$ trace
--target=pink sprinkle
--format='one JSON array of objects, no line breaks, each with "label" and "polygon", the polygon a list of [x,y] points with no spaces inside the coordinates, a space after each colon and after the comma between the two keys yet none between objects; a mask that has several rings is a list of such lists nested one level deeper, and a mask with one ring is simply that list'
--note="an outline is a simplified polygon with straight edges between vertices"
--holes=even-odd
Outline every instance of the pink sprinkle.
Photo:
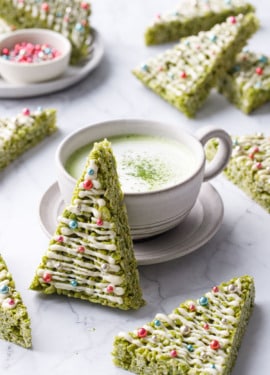
[{"label": "pink sprinkle", "polygon": [[85,247],[83,246],[79,246],[77,250],[78,253],[84,253],[85,251]]},{"label": "pink sprinkle", "polygon": [[260,162],[256,163],[256,167],[257,169],[261,169],[262,168],[262,164],[263,163]]},{"label": "pink sprinkle", "polygon": [[180,77],[183,78],[187,78],[187,75],[185,71],[183,71],[180,73]]},{"label": "pink sprinkle", "polygon": [[108,285],[106,290],[107,290],[108,293],[113,293],[114,289],[115,288],[111,285]]},{"label": "pink sprinkle", "polygon": [[97,219],[96,223],[98,226],[102,226],[103,225],[103,221],[100,217],[99,219]]},{"label": "pink sprinkle", "polygon": [[218,286],[214,286],[212,289],[213,293],[215,293],[219,292],[219,290]]},{"label": "pink sprinkle", "polygon": [[196,306],[195,305],[191,303],[189,306],[189,310],[191,311],[195,311],[196,310]]},{"label": "pink sprinkle", "polygon": [[2,53],[4,55],[9,55],[9,53],[10,53],[8,48],[3,48]]},{"label": "pink sprinkle", "polygon": [[176,350],[172,350],[170,353],[170,356],[174,358],[177,357],[177,351]]},{"label": "pink sprinkle", "polygon": [[58,236],[57,241],[57,242],[62,243],[64,241],[64,237],[62,236]]},{"label": "pink sprinkle", "polygon": [[85,2],[82,2],[81,4],[81,8],[85,10],[88,10],[89,8],[89,3]]},{"label": "pink sprinkle", "polygon": [[203,327],[206,331],[207,330],[209,329],[209,324],[207,323],[205,323]]},{"label": "pink sprinkle", "polygon": [[141,338],[146,337],[148,332],[147,331],[145,328],[140,328],[139,330],[138,328],[137,335],[137,336]]},{"label": "pink sprinkle", "polygon": [[263,73],[263,68],[259,67],[257,67],[256,70],[256,74],[258,75],[262,75]]},{"label": "pink sprinkle", "polygon": [[236,17],[232,16],[230,18],[229,16],[229,21],[231,24],[235,24],[237,22]]},{"label": "pink sprinkle", "polygon": [[30,110],[28,108],[24,108],[22,112],[23,115],[25,116],[29,116],[30,114]]},{"label": "pink sprinkle", "polygon": [[93,184],[91,180],[85,180],[83,183],[83,185],[84,189],[89,190],[93,187]]},{"label": "pink sprinkle", "polygon": [[15,301],[13,299],[9,299],[8,303],[10,304],[8,305],[12,305],[11,306],[15,304]]},{"label": "pink sprinkle", "polygon": [[49,7],[48,3],[44,2],[46,3],[42,3],[41,8],[43,11],[48,12],[49,11]]}]

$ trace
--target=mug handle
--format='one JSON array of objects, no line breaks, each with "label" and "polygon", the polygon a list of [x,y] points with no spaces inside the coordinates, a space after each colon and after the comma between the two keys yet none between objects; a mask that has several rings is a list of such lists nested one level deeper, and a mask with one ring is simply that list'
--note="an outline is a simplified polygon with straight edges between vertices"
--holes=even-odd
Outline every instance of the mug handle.
[{"label": "mug handle", "polygon": [[208,126],[200,129],[195,134],[197,138],[201,143],[204,146],[210,139],[214,138],[218,138],[219,142],[219,146],[216,154],[211,162],[205,168],[203,181],[206,181],[214,177],[220,173],[226,166],[230,158],[232,150],[232,141],[230,136],[227,132],[222,129],[213,127],[212,126]]}]

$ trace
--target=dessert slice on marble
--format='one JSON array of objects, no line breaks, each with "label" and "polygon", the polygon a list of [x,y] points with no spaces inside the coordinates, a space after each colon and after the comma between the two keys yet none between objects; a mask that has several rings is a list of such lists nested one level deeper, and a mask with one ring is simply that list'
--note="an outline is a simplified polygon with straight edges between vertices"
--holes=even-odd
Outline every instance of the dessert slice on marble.
[{"label": "dessert slice on marble", "polygon": [[212,87],[215,86],[218,77],[228,69],[229,69],[237,54],[244,46],[249,37],[258,29],[258,21],[256,17],[252,12],[246,15],[231,16],[224,22],[220,24],[216,24],[210,31],[202,31],[197,35],[184,38],[175,47],[164,52],[156,57],[150,59],[145,63],[134,69],[133,74],[144,84],[167,101],[175,106],[189,117],[194,117],[197,111],[206,99]]},{"label": "dessert slice on marble", "polygon": [[22,346],[29,349],[32,345],[30,321],[26,307],[23,303],[22,299],[16,288],[12,277],[2,256],[0,254],[0,338]]},{"label": "dessert slice on marble", "polygon": [[202,296],[197,300],[188,300],[181,304],[170,315],[159,314],[150,322],[135,330],[127,333],[121,332],[115,337],[113,353],[114,363],[118,366],[135,373],[152,375],[161,374],[165,375],[174,374],[191,374],[195,375],[208,374],[226,375],[230,374],[238,353],[239,347],[253,308],[255,291],[253,279],[249,276],[242,276],[221,284]]},{"label": "dessert slice on marble", "polygon": [[145,32],[145,43],[148,45],[153,45],[163,43],[176,41],[183,37],[200,33],[198,32],[208,30],[216,24],[225,21],[227,17],[240,14],[244,14],[255,11],[254,7],[248,2],[241,0],[181,0],[176,8],[163,14],[158,14],[150,26],[148,26]]},{"label": "dessert slice on marble", "polygon": [[36,110],[31,112],[27,107],[23,111],[12,118],[4,118],[0,119],[0,170],[1,170],[26,151],[42,141],[45,137],[50,135],[57,130],[56,123],[56,109],[43,109],[40,107]]},{"label": "dessert slice on marble", "polygon": [[91,9],[89,1],[75,0],[49,0],[43,1],[23,0],[0,0],[1,18],[16,28],[20,29],[25,28],[44,28],[53,30],[62,34],[69,39],[72,45],[71,63],[75,64],[88,56],[91,33],[91,29],[89,19],[91,13]]},{"label": "dessert slice on marble", "polygon": [[220,93],[221,93],[231,102],[242,111],[247,114],[259,107],[270,100],[270,58],[263,54],[252,52],[245,48],[242,52],[237,55],[235,63],[229,70],[218,78],[217,86]]},{"label": "dessert slice on marble", "polygon": [[[224,170],[224,175],[231,181],[270,213],[270,136],[266,136],[261,133],[247,135],[235,136],[232,137],[233,148],[231,157],[229,162]],[[218,148],[218,140],[212,140],[207,143],[206,150],[206,155],[208,160],[211,160]]]},{"label": "dessert slice on marble", "polygon": [[59,220],[59,224],[53,237],[50,242],[49,247],[38,268],[30,288],[47,294],[56,293],[122,309],[137,309],[144,304],[134,252],[123,194],[121,190],[116,168],[116,162],[109,142],[105,140],[94,144],[94,148],[90,153],[83,172],[75,187],[70,206],[66,207]]}]

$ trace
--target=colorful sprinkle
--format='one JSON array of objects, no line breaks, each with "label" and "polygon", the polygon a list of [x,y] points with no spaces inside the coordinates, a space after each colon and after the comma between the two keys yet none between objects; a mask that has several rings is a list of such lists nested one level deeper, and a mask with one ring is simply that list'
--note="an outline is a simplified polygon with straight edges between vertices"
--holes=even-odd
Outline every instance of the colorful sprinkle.
[{"label": "colorful sprinkle", "polygon": [[77,252],[80,253],[84,253],[85,251],[85,247],[84,246],[80,246],[77,248]]},{"label": "colorful sprinkle", "polygon": [[45,272],[42,277],[43,281],[47,283],[50,283],[52,279],[52,275],[48,272]]},{"label": "colorful sprinkle", "polygon": [[259,162],[255,164],[256,169],[262,169],[262,164],[263,163]]},{"label": "colorful sprinkle", "polygon": [[193,352],[194,350],[194,348],[192,344],[188,344],[187,346],[187,350],[190,352]]},{"label": "colorful sprinkle", "polygon": [[160,327],[161,325],[161,324],[160,320],[156,319],[155,321],[154,319],[154,324],[156,327]]},{"label": "colorful sprinkle", "polygon": [[187,78],[187,75],[185,71],[183,71],[180,73],[180,77],[183,78]]},{"label": "colorful sprinkle", "polygon": [[214,34],[213,34],[211,35],[210,35],[209,39],[211,40],[209,41],[216,42],[217,38],[218,37]]},{"label": "colorful sprinkle", "polygon": [[9,287],[6,285],[2,285],[0,288],[0,293],[3,294],[7,294],[9,291]]},{"label": "colorful sprinkle", "polygon": [[88,10],[90,6],[90,4],[86,2],[82,2],[81,4],[81,8],[85,10]]},{"label": "colorful sprinkle", "polygon": [[26,108],[25,107],[22,111],[22,114],[25,116],[29,116],[31,112],[30,113],[30,109]]},{"label": "colorful sprinkle", "polygon": [[41,9],[46,12],[50,11],[49,10],[49,4],[45,2],[45,4],[44,2],[41,6]]},{"label": "colorful sprinkle", "polygon": [[141,70],[147,72],[149,71],[149,66],[147,64],[143,64],[141,67]]},{"label": "colorful sprinkle", "polygon": [[262,75],[264,71],[263,72],[263,68],[259,67],[258,66],[255,70],[257,75]]},{"label": "colorful sprinkle", "polygon": [[53,47],[47,44],[33,44],[29,42],[21,42],[14,45],[11,49],[3,48],[1,55],[1,57],[9,60],[10,61],[21,63],[38,63],[44,61],[52,60],[60,55],[59,51]]},{"label": "colorful sprinkle", "polygon": [[75,26],[76,31],[81,32],[85,31],[84,30],[84,26],[80,23],[77,23]]},{"label": "colorful sprinkle", "polygon": [[108,271],[110,267],[109,268],[109,264],[105,263],[104,262],[101,266],[101,270],[104,272],[107,272]]},{"label": "colorful sprinkle", "polygon": [[62,236],[58,236],[56,240],[56,241],[60,243],[64,242],[64,237]]},{"label": "colorful sprinkle", "polygon": [[195,311],[196,310],[196,306],[192,303],[190,304],[189,305],[189,310],[191,311]]},{"label": "colorful sprinkle", "polygon": [[173,358],[177,357],[178,355],[176,350],[172,350],[170,353],[170,356]]},{"label": "colorful sprinkle", "polygon": [[90,174],[90,176],[94,175],[95,172],[94,169],[91,168],[87,170],[89,171],[87,172],[89,176]]},{"label": "colorful sprinkle", "polygon": [[100,218],[98,218],[96,222],[96,223],[98,226],[102,226],[103,224],[103,220]]},{"label": "colorful sprinkle", "polygon": [[220,348],[220,344],[218,340],[212,340],[210,344],[210,348],[214,350],[218,350]]},{"label": "colorful sprinkle", "polygon": [[15,305],[15,300],[10,298],[8,301],[8,304],[11,306]]},{"label": "colorful sprinkle", "polygon": [[237,22],[237,20],[235,16],[231,16],[230,18],[229,16],[229,22],[232,24],[236,24]]},{"label": "colorful sprinkle", "polygon": [[199,304],[202,306],[207,306],[208,304],[208,298],[204,296],[199,299]]},{"label": "colorful sprinkle", "polygon": [[[214,286],[212,289],[213,294],[214,293],[218,293],[219,291],[219,290],[218,286]],[[238,145],[238,141],[236,140],[234,140],[234,145]]]},{"label": "colorful sprinkle", "polygon": [[210,327],[208,323],[205,323],[203,326],[203,327],[205,330],[209,330]]},{"label": "colorful sprinkle", "polygon": [[266,56],[262,55],[261,55],[258,60],[259,62],[263,63],[267,63],[268,62],[268,58]]},{"label": "colorful sprinkle", "polygon": [[146,329],[144,328],[140,328],[139,330],[138,328],[137,335],[138,337],[142,338],[146,337],[148,333]]},{"label": "colorful sprinkle", "polygon": [[106,289],[108,293],[113,293],[114,292],[114,288],[113,285],[108,285]]},{"label": "colorful sprinkle", "polygon": [[74,287],[76,287],[78,284],[78,282],[74,279],[70,281],[70,284]]},{"label": "colorful sprinkle", "polygon": [[85,180],[83,183],[83,185],[84,189],[88,190],[92,189],[93,185],[93,182],[90,180]]},{"label": "colorful sprinkle", "polygon": [[69,223],[69,227],[72,229],[76,229],[78,226],[78,222],[75,220],[71,220]]}]

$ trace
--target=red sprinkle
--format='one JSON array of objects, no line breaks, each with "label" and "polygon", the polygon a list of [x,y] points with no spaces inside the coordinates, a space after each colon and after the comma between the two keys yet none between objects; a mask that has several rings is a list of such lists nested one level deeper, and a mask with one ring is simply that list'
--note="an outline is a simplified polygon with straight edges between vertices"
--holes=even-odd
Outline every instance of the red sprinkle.
[{"label": "red sprinkle", "polygon": [[9,301],[8,302],[10,306],[11,304],[11,306],[15,304],[15,303],[14,299],[9,299]]},{"label": "red sprinkle", "polygon": [[204,329],[207,330],[209,329],[209,324],[207,323],[206,322],[203,326]]},{"label": "red sprinkle", "polygon": [[218,286],[214,286],[212,289],[213,294],[214,293],[218,293],[219,291],[219,290]]},{"label": "red sprinkle", "polygon": [[140,328],[137,332],[137,336],[141,338],[146,337],[148,333],[146,329],[144,328]]},{"label": "red sprinkle", "polygon": [[61,243],[64,242],[64,237],[62,236],[58,236],[57,241],[57,242]]},{"label": "red sprinkle", "polygon": [[48,12],[49,11],[49,7],[48,3],[44,2],[46,3],[42,3],[41,8],[43,11]]},{"label": "red sprinkle", "polygon": [[172,350],[170,353],[170,356],[174,358],[174,357],[178,357],[176,356],[178,355],[176,350]]},{"label": "red sprinkle", "polygon": [[79,246],[77,250],[78,253],[84,253],[85,251],[85,247],[83,246]]},{"label": "red sprinkle", "polygon": [[114,289],[115,288],[111,285],[108,285],[107,288],[107,292],[109,293],[113,293]]},{"label": "red sprinkle", "polygon": [[257,75],[262,75],[263,73],[263,68],[259,67],[257,67],[256,70],[255,69]]},{"label": "red sprinkle", "polygon": [[217,340],[212,340],[210,344],[211,349],[216,350],[218,350],[220,347],[219,341]]},{"label": "red sprinkle", "polygon": [[187,75],[185,71],[183,71],[180,73],[180,77],[183,78],[187,78]]},{"label": "red sprinkle", "polygon": [[81,4],[81,8],[85,10],[88,10],[89,8],[89,3],[85,2],[82,2]]},{"label": "red sprinkle", "polygon": [[195,305],[191,303],[189,306],[189,310],[191,311],[195,311],[196,310],[196,306]]},{"label": "red sprinkle", "polygon": [[97,219],[96,223],[98,226],[102,226],[103,225],[103,221],[100,217],[99,219]]},{"label": "red sprinkle", "polygon": [[51,282],[52,278],[52,275],[50,273],[46,272],[42,275],[44,276],[42,277],[45,282],[47,283]]},{"label": "red sprinkle", "polygon": [[85,180],[83,183],[83,185],[84,189],[89,190],[93,187],[93,182],[90,180]]}]

